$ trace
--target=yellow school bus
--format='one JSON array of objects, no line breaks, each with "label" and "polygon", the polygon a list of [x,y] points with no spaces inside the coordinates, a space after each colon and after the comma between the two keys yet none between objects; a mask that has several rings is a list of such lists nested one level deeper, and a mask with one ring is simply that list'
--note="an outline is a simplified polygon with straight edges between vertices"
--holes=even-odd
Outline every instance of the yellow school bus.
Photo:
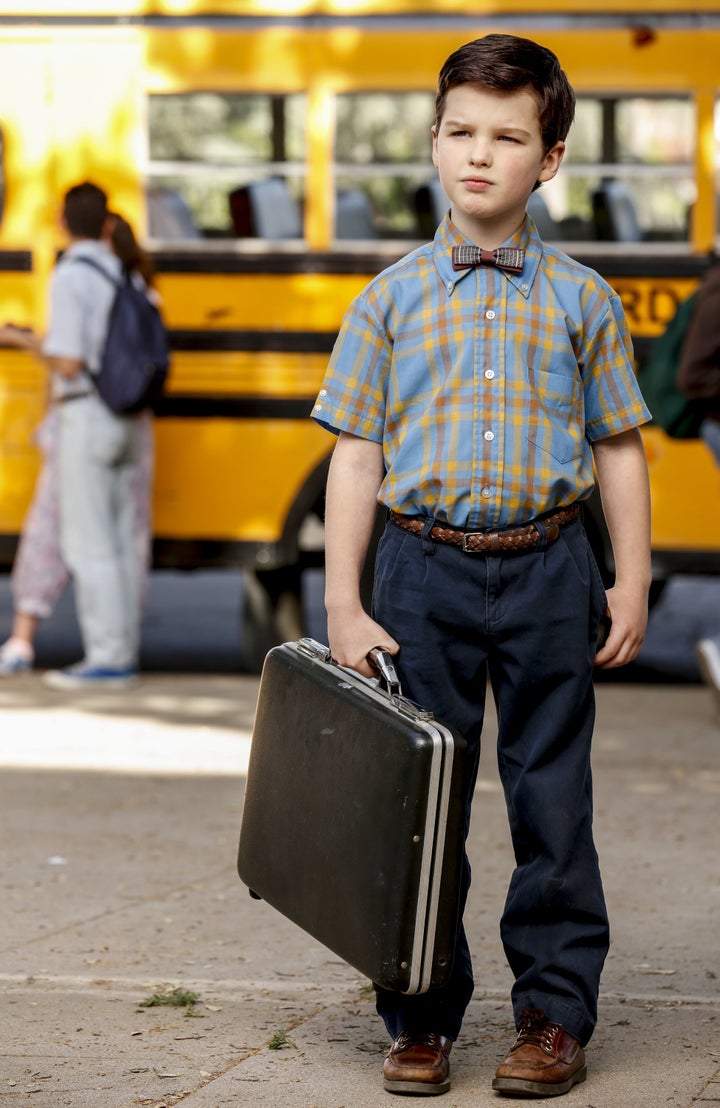
[{"label": "yellow school bus", "polygon": [[[461,43],[493,31],[529,35],[557,52],[578,94],[577,114],[561,174],[533,198],[533,214],[542,235],[600,271],[623,297],[639,359],[705,270],[717,240],[719,2],[697,1],[690,12],[680,3],[548,0],[541,6],[513,0],[102,0],[0,2],[0,320],[43,327],[47,277],[63,243],[56,216],[63,190],[83,179],[96,180],[151,247],[174,353],[170,384],[156,419],[155,561],[158,566],[241,566],[249,571],[247,661],[252,664],[275,637],[296,633],[299,570],[322,557],[322,502],[331,440],[307,418],[346,305],[375,273],[432,235],[445,205],[429,158],[435,79],[445,57]],[[701,441],[676,442],[652,426],[644,432],[653,493],[653,558],[658,581],[672,572],[720,570],[720,479]],[[0,349],[0,563],[9,565],[39,466],[32,434],[45,402],[42,369],[25,354]]]}]

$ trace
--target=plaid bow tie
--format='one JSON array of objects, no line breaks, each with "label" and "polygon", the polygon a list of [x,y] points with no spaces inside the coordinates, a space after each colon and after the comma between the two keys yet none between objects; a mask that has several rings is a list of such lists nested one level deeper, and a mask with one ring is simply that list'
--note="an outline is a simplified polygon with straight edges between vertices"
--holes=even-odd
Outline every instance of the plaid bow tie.
[{"label": "plaid bow tie", "polygon": [[520,248],[501,247],[492,251],[468,245],[461,245],[452,247],[452,266],[455,271],[474,267],[480,265],[488,265],[517,274],[522,272],[524,264],[525,251]]}]

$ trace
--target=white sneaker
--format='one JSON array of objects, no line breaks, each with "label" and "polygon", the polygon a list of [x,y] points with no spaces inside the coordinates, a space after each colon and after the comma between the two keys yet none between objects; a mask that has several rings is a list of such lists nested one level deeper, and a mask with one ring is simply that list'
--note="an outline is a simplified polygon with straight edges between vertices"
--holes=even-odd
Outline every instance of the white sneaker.
[{"label": "white sneaker", "polygon": [[701,675],[704,681],[712,690],[720,706],[720,646],[712,639],[707,638],[701,640],[696,644],[695,651]]},{"label": "white sneaker", "polygon": [[28,672],[33,668],[34,654],[32,647],[20,640],[10,638],[0,648],[0,676],[11,676]]}]

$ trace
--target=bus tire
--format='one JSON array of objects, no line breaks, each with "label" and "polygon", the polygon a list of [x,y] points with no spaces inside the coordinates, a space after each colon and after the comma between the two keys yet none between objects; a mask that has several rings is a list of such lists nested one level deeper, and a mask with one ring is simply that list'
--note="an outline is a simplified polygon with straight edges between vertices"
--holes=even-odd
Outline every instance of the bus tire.
[{"label": "bus tire", "polygon": [[265,656],[272,647],[284,641],[294,641],[303,636],[303,618],[299,566],[287,566],[276,570],[247,571],[244,576],[244,583],[240,614],[241,662],[243,671],[253,675],[261,672]]}]

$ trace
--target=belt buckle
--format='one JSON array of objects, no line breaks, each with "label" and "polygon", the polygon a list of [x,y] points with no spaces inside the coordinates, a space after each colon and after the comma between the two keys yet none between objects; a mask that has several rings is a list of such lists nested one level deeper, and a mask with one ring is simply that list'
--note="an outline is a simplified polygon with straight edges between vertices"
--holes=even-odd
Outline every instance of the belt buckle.
[{"label": "belt buckle", "polygon": [[479,532],[469,533],[465,532],[462,536],[462,541],[461,548],[464,553],[475,554],[483,552],[478,549],[473,549],[468,546],[468,540],[477,538],[481,539],[486,536],[484,532]]}]

